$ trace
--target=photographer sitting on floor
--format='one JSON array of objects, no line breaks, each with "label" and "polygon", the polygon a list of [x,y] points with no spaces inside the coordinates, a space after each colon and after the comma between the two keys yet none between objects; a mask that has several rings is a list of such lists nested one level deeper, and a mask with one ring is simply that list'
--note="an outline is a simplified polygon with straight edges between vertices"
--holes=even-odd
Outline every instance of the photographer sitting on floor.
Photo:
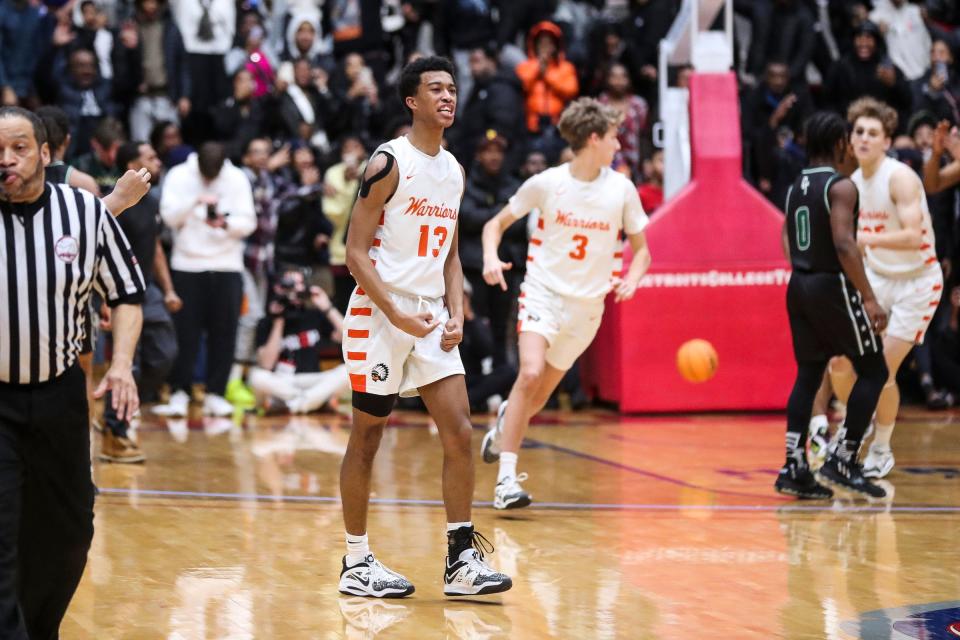
[{"label": "photographer sitting on floor", "polygon": [[274,286],[272,299],[268,306],[268,316],[261,320],[257,328],[257,365],[249,374],[249,383],[257,397],[258,406],[269,408],[272,414],[284,406],[292,413],[307,413],[320,408],[350,387],[346,366],[342,364],[332,370],[320,371],[320,357],[324,346],[342,339],[342,316],[333,306],[327,294],[319,287],[307,287],[303,273],[297,270],[287,270]]}]

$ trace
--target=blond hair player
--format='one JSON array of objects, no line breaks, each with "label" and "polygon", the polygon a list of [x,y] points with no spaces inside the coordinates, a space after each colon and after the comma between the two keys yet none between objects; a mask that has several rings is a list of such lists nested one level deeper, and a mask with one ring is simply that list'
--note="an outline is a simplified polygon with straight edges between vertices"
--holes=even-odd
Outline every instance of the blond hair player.
[{"label": "blond hair player", "polygon": [[[895,463],[890,444],[901,397],[896,382],[897,371],[914,345],[921,343],[941,296],[944,278],[935,251],[935,242],[931,219],[921,180],[909,167],[887,155],[897,124],[897,113],[891,107],[872,98],[861,98],[849,107],[847,120],[853,126],[851,141],[859,166],[851,178],[858,188],[860,200],[857,241],[863,253],[867,277],[880,305],[889,315],[889,323],[883,338],[883,349],[889,375],[880,397],[875,416],[875,435],[863,464],[863,476],[870,478],[883,478],[893,469]],[[845,402],[852,388],[854,374],[849,361],[842,357],[831,362],[831,376],[836,395]]]},{"label": "blond hair player", "polygon": [[[497,251],[504,230],[535,208],[540,212],[536,231],[531,238],[526,275],[521,289],[518,322],[520,372],[506,403],[501,405],[496,424],[483,438],[482,453],[485,462],[501,461],[493,503],[498,510],[529,506],[532,497],[519,484],[527,477],[516,473],[519,448],[532,416],[540,411],[566,372],[591,343],[599,327],[607,294],[613,290],[617,302],[631,298],[651,261],[643,230],[648,221],[631,180],[609,167],[618,148],[617,131],[622,117],[619,111],[588,97],[571,102],[559,120],[559,131],[574,152],[573,160],[528,179],[500,212],[483,229],[484,281],[506,288],[503,272],[513,266],[500,260]],[[621,232],[626,234],[635,257],[623,279],[619,267],[623,244]]]}]

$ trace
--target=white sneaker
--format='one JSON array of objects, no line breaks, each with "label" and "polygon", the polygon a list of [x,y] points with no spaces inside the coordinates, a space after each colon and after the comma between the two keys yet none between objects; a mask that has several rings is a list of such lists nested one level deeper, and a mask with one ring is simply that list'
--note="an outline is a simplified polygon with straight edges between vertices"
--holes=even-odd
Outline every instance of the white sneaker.
[{"label": "white sneaker", "polygon": [[809,434],[809,461],[812,466],[819,466],[825,459],[830,446],[829,425],[825,425],[817,428]]},{"label": "white sneaker", "polygon": [[234,411],[234,406],[221,396],[215,394],[207,393],[205,396],[203,410],[204,415],[222,417],[232,416]]},{"label": "white sneaker", "polygon": [[882,478],[888,475],[895,465],[895,461],[891,449],[876,449],[872,446],[868,449],[868,454],[864,460],[862,465],[863,469],[863,475],[868,478]]},{"label": "white sneaker", "polygon": [[189,395],[183,390],[179,390],[170,396],[168,403],[165,405],[158,405],[152,408],[152,412],[156,415],[170,417],[187,417],[190,399]]},{"label": "white sneaker", "polygon": [[469,548],[462,551],[456,561],[451,564],[449,556],[446,560],[446,565],[444,575],[444,595],[480,595],[497,593],[509,590],[512,586],[512,581],[510,577],[496,571],[484,562],[483,557],[477,549]]},{"label": "white sneaker", "polygon": [[481,452],[483,461],[489,464],[499,460],[502,433],[502,429],[506,408],[509,402],[505,401],[500,404],[494,426],[484,436],[481,445]]},{"label": "white sneaker", "polygon": [[495,488],[495,494],[493,504],[494,508],[500,510],[521,508],[529,506],[532,500],[530,495],[524,491],[520,484],[528,478],[527,473],[522,473],[515,477],[508,477],[498,482]]},{"label": "white sneaker", "polygon": [[341,575],[339,585],[339,591],[344,594],[382,598],[398,598],[407,596],[413,593],[415,589],[411,582],[403,576],[387,568],[374,558],[373,554],[368,554],[365,560],[351,567],[346,565],[346,556],[343,557]]}]

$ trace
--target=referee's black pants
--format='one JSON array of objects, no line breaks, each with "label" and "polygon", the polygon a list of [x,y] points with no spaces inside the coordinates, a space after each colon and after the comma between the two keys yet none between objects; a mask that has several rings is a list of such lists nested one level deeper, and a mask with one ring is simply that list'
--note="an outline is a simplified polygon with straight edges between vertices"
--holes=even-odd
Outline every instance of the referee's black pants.
[{"label": "referee's black pants", "polygon": [[91,474],[88,413],[84,376],[79,366],[75,365],[59,377],[41,384],[23,385],[0,383],[0,638],[7,640],[49,640],[58,638],[60,624],[83,573],[93,534],[93,511],[95,490]]}]

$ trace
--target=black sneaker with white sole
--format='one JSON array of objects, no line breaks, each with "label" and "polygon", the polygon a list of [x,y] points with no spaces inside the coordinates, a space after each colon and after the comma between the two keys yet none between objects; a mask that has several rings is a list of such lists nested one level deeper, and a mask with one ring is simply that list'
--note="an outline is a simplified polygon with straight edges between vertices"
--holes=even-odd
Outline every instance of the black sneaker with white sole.
[{"label": "black sneaker with white sole", "polygon": [[837,455],[833,453],[819,470],[819,475],[825,479],[843,488],[874,498],[884,498],[887,494],[883,488],[872,483],[863,475],[862,466],[856,463],[844,461]]},{"label": "black sneaker with white sole", "polygon": [[495,550],[488,540],[470,527],[463,527],[448,533],[448,541],[449,554],[446,558],[444,576],[444,594],[449,596],[472,595],[483,595],[504,592],[513,587],[511,578],[491,568],[484,560],[484,552],[491,553]]},{"label": "black sneaker with white sole", "polygon": [[775,490],[782,494],[794,496],[803,499],[830,499],[833,495],[833,491],[817,482],[809,467],[791,459],[781,469],[775,483]]},{"label": "black sneaker with white sole", "polygon": [[368,554],[363,561],[348,568],[345,555],[342,561],[342,568],[339,585],[340,593],[351,595],[381,598],[401,598],[414,593],[415,589],[412,583],[403,576],[387,568],[374,558],[373,554]]}]

